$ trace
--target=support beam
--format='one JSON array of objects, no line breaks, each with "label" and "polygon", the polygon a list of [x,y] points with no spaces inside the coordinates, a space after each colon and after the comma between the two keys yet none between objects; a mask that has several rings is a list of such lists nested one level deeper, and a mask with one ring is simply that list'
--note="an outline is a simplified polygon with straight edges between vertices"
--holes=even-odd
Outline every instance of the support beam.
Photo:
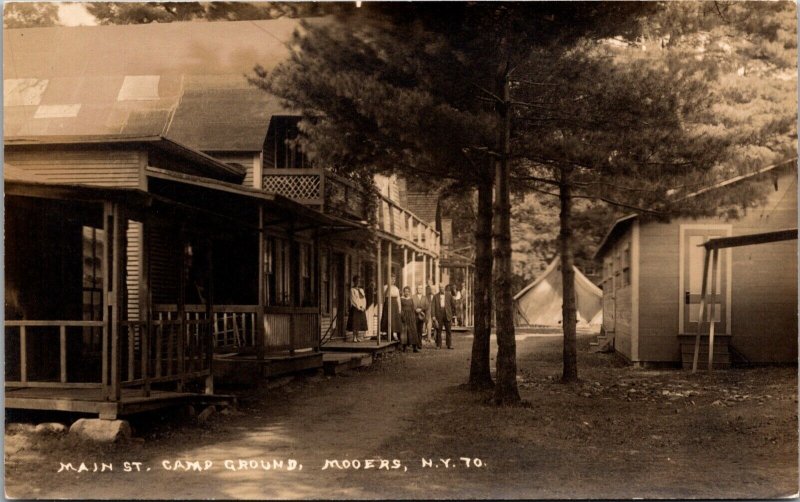
[{"label": "support beam", "polygon": [[698,316],[693,356],[692,373],[696,372],[698,363],[700,343],[700,338],[702,331],[702,326],[705,315],[707,292],[709,264],[711,254],[708,249],[704,251],[704,261],[701,291],[701,298]]},{"label": "support beam", "polygon": [[708,363],[708,369],[709,373],[713,371],[713,356],[715,328],[715,318],[714,320],[716,302],[717,284],[718,255],[719,251],[718,249],[714,249],[712,254],[711,297],[715,300],[710,303],[709,314],[709,340]]}]

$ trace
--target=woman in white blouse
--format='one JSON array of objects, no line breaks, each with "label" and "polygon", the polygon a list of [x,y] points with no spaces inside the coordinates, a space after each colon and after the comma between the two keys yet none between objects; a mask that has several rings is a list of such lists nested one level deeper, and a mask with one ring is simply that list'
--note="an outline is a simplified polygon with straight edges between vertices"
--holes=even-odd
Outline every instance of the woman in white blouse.
[{"label": "woman in white blouse", "polygon": [[354,276],[352,280],[352,285],[350,293],[350,306],[346,329],[353,332],[353,342],[361,342],[360,333],[367,330],[366,305],[366,299],[364,290],[360,285],[358,276]]},{"label": "woman in white blouse", "polygon": [[[402,321],[400,315],[400,292],[396,284],[396,276],[391,273],[390,284],[384,287],[384,302],[382,310],[381,323],[381,332],[389,333],[388,321],[390,314],[391,316],[391,336],[394,340],[398,340],[402,325]],[[391,306],[391,314],[389,313],[389,306]]]}]

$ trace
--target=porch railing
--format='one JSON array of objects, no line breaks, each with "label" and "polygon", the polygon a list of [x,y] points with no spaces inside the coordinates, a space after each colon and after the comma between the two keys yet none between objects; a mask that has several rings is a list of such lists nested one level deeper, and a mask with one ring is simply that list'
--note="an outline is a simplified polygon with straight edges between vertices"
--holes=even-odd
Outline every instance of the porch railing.
[{"label": "porch railing", "polygon": [[[112,400],[120,388],[141,387],[148,393],[151,384],[175,382],[181,386],[190,380],[211,376],[211,346],[209,320],[199,316],[184,319],[156,319],[149,321],[120,321],[118,325],[118,339],[116,344],[111,340],[104,321],[46,320],[6,321],[6,342],[14,341],[14,330],[18,335],[19,367],[7,370],[6,387],[87,388],[103,389],[105,396]],[[58,336],[58,375],[52,374],[53,344],[47,339]],[[83,337],[78,345],[68,337]],[[31,344],[31,336],[36,336],[36,347]],[[30,364],[32,352],[38,360]],[[69,346],[81,348],[69,351]],[[70,358],[75,367],[69,368]]]},{"label": "porch railing", "polygon": [[[310,308],[298,307],[264,307],[263,327],[264,331],[264,351],[268,353],[318,348],[320,343],[320,330],[318,309],[314,307]],[[259,347],[258,329],[259,309],[258,305],[213,305],[212,310],[212,318],[211,323],[215,350],[220,351],[233,350],[243,352],[257,351]],[[154,312],[156,317],[162,319],[171,319],[177,316],[177,304],[155,305]],[[186,318],[192,319],[204,317],[207,308],[203,305],[185,305]]]},{"label": "porch railing", "polygon": [[[103,374],[99,371],[94,375],[82,375],[81,381],[68,381],[68,337],[83,336],[86,347],[96,350],[98,358],[105,356],[106,350],[103,338],[104,321],[54,320],[9,320],[5,322],[6,332],[6,377],[5,386],[10,387],[49,387],[72,388],[102,388],[105,383],[101,378]],[[48,348],[58,346],[58,374],[53,373],[54,367],[50,359],[32,369],[29,365],[29,355],[34,351],[41,357],[48,357],[39,353],[41,348],[32,346],[30,342],[34,336],[38,341],[45,340]],[[14,358],[14,354],[19,356],[18,364]],[[52,354],[51,348],[47,353]]]}]

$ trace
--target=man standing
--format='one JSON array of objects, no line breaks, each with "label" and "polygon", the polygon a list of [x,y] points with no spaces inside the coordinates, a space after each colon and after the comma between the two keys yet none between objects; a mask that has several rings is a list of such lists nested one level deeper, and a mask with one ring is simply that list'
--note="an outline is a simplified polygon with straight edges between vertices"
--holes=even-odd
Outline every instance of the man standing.
[{"label": "man standing", "polygon": [[428,340],[427,321],[430,315],[430,300],[424,295],[422,286],[417,286],[416,292],[412,297],[415,310],[417,332],[422,340],[423,334]]},{"label": "man standing", "polygon": [[454,300],[450,291],[449,285],[443,290],[436,294],[433,299],[431,309],[437,349],[441,349],[442,339],[441,334],[443,327],[446,332],[446,341],[447,349],[453,349],[452,344],[451,323],[455,310]]}]

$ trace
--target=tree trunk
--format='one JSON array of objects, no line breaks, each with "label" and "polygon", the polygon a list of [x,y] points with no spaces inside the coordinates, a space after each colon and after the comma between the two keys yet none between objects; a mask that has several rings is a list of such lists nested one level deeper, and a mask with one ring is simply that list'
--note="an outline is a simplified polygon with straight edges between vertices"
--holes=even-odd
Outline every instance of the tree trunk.
[{"label": "tree trunk", "polygon": [[513,310],[513,301],[511,291],[512,268],[511,259],[509,166],[511,113],[510,92],[508,80],[508,66],[499,75],[497,88],[501,90],[503,102],[498,104],[497,110],[501,119],[498,135],[499,143],[501,147],[501,155],[496,165],[496,215],[497,219],[495,259],[495,295],[498,350],[496,364],[497,369],[494,402],[501,405],[512,405],[520,403],[521,399],[518,391],[516,379],[516,349]]},{"label": "tree trunk", "polygon": [[562,169],[560,177],[559,193],[560,203],[560,231],[559,238],[562,279],[562,292],[563,296],[562,309],[563,349],[563,367],[562,382],[578,381],[576,334],[576,325],[577,321],[576,302],[574,264],[571,221],[572,200],[569,169]]},{"label": "tree trunk", "polygon": [[493,264],[492,247],[492,225],[493,211],[492,207],[493,189],[493,180],[490,178],[481,182],[478,187],[478,207],[476,233],[475,277],[474,300],[474,319],[472,355],[468,385],[472,389],[476,390],[493,388],[494,384],[491,377],[490,356],[490,338],[492,323],[492,268]]}]

